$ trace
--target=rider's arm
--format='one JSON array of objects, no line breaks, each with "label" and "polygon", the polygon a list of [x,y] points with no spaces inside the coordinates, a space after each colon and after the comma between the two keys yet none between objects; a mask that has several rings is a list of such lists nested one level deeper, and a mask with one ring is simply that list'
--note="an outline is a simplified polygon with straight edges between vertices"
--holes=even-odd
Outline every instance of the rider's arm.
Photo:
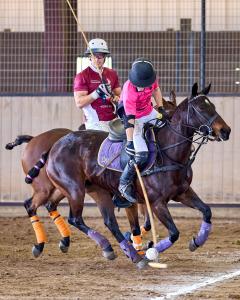
[{"label": "rider's arm", "polygon": [[90,95],[92,94],[89,94],[89,96],[87,91],[75,91],[74,93],[74,97],[76,105],[78,108],[82,108],[87,105],[91,103],[96,100]]},{"label": "rider's arm", "polygon": [[153,96],[156,102],[157,106],[157,108],[162,107],[163,107],[163,105],[162,94],[160,89],[159,87],[157,88],[153,91]]},{"label": "rider's arm", "polygon": [[127,141],[133,141],[133,134],[134,128],[135,119],[133,118],[131,119],[129,119],[128,122],[130,126],[131,126],[130,124],[134,125],[132,126],[134,127],[131,127],[126,128]]}]

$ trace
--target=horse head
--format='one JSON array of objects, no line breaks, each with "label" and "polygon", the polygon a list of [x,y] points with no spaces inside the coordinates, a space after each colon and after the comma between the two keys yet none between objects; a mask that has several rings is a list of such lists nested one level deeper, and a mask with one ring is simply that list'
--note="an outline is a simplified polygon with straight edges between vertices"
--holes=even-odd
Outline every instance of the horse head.
[{"label": "horse head", "polygon": [[217,141],[224,141],[228,140],[230,135],[231,129],[217,112],[215,105],[211,102],[207,96],[211,88],[211,84],[204,88],[202,91],[198,92],[198,84],[194,83],[192,87],[192,91],[191,95],[188,99],[187,120],[187,124],[193,126],[196,130],[202,134],[212,138]]}]

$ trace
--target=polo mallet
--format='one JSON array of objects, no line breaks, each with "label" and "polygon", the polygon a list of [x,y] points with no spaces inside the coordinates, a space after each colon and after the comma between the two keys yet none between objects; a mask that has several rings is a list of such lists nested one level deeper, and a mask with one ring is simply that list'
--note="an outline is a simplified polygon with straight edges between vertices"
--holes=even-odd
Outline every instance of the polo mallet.
[{"label": "polo mallet", "polygon": [[[143,192],[144,197],[148,212],[150,220],[152,232],[152,236],[154,245],[158,244],[157,243],[156,231],[154,221],[152,212],[147,194],[140,172],[138,167],[137,164],[134,164],[139,181]],[[167,268],[167,264],[160,263],[156,261],[148,262],[149,266],[156,268]]]},{"label": "polo mallet", "polygon": [[[77,23],[79,27],[85,43],[86,43],[87,48],[88,48],[92,58],[93,58],[94,62],[100,77],[103,84],[105,84],[106,83],[102,76],[102,73],[96,62],[96,59],[90,47],[89,48],[89,44],[85,34],[81,25],[72,7],[70,2],[68,1],[70,0],[66,0],[67,3],[71,11],[73,16]],[[111,97],[114,98],[114,96],[111,91]]]},{"label": "polo mallet", "polygon": [[[69,0],[66,0],[67,3],[70,9],[75,20],[79,27],[85,43],[86,43],[87,48],[88,48],[90,53],[94,60],[95,60],[95,58],[91,49],[89,46],[89,44],[85,34],[79,21],[73,9]],[[102,75],[101,71],[97,65],[95,61],[95,64],[97,68],[100,78],[102,79]]]}]

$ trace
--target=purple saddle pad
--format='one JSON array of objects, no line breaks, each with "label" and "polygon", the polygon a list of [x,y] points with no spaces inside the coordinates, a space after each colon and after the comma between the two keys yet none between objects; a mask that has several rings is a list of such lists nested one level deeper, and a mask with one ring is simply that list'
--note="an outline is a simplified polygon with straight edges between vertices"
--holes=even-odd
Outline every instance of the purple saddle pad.
[{"label": "purple saddle pad", "polygon": [[98,154],[98,164],[103,167],[109,166],[106,168],[109,169],[121,172],[123,171],[120,165],[120,156],[123,142],[113,142],[107,138],[102,142]]},{"label": "purple saddle pad", "polygon": [[[102,142],[98,154],[98,164],[103,167],[107,167],[107,169],[116,170],[114,171],[122,172],[123,170],[121,166],[120,160],[123,142],[122,141],[118,142],[113,142],[107,138]],[[157,152],[156,151],[155,140],[155,136],[152,130],[149,130],[147,139],[148,139],[148,144],[149,154],[148,161],[143,171],[144,171],[152,167],[156,159]]]}]

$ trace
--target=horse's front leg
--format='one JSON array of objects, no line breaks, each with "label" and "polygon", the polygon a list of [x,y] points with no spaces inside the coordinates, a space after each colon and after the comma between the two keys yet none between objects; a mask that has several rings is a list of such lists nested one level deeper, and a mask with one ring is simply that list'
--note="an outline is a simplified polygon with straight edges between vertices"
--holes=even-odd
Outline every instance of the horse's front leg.
[{"label": "horse's front leg", "polygon": [[174,198],[174,200],[180,202],[185,205],[192,208],[199,210],[203,215],[203,220],[199,231],[196,237],[193,237],[189,244],[189,250],[191,251],[195,251],[198,247],[203,245],[206,241],[208,238],[209,234],[211,231],[211,219],[212,215],[210,207],[201,200],[191,187],[186,191],[186,192]]},{"label": "horse's front leg", "polygon": [[164,239],[159,241],[155,246],[156,250],[157,248],[158,253],[164,252],[165,250],[169,248],[178,240],[179,236],[179,232],[177,228],[167,207],[167,204],[159,201],[157,201],[151,205],[153,212],[161,223],[166,227],[169,233],[169,236]]}]

